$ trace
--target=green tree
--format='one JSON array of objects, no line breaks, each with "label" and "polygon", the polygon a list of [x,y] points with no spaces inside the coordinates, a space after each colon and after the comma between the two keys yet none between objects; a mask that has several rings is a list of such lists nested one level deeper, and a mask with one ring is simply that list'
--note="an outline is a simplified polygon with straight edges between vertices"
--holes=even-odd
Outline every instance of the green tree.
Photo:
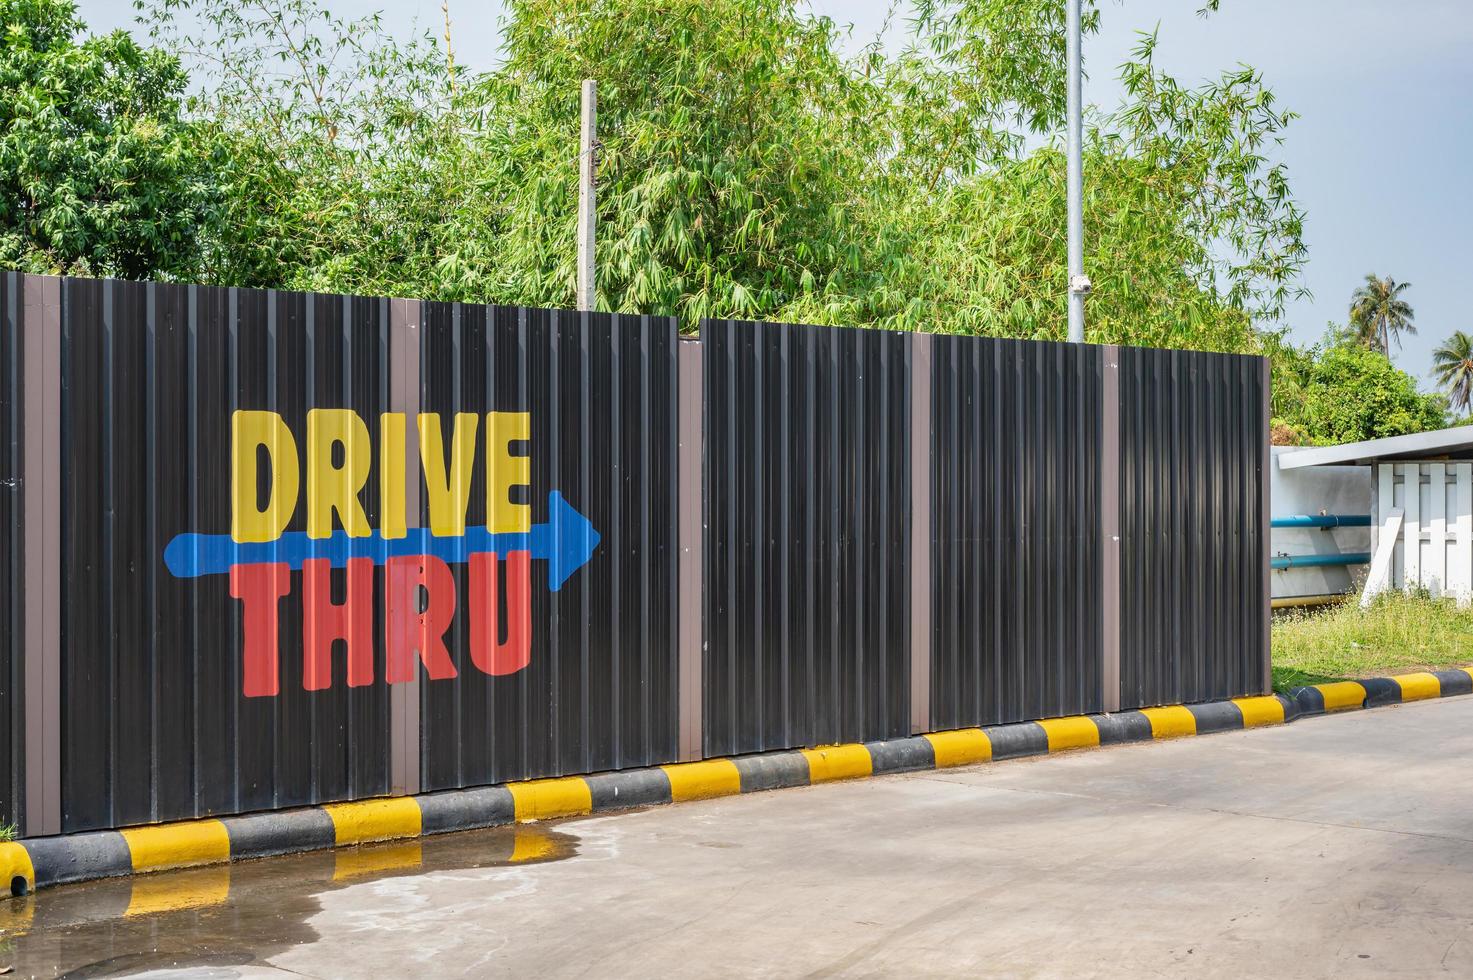
[{"label": "green tree", "polygon": [[498,184],[510,206],[492,262],[516,277],[515,291],[543,303],[567,303],[573,279],[574,170],[579,78],[599,80],[600,188],[599,305],[607,309],[677,314],[690,324],[704,316],[774,317],[799,295],[823,292],[848,295],[867,285],[864,231],[855,207],[870,187],[875,136],[863,130],[862,119],[879,109],[877,87],[852,71],[838,52],[838,31],[828,19],[801,16],[790,0],[670,0],[626,3],[613,0],[523,0],[510,5],[503,70],[478,82],[488,119],[477,141],[477,155],[498,161]]},{"label": "green tree", "polygon": [[1402,298],[1402,293],[1411,287],[1409,283],[1398,283],[1392,277],[1381,278],[1372,273],[1366,276],[1365,283],[1353,292],[1350,308],[1350,320],[1364,344],[1389,356],[1393,339],[1400,346],[1401,333],[1416,334],[1412,307]]},{"label": "green tree", "polygon": [[1446,398],[1420,392],[1413,377],[1395,367],[1384,354],[1354,342],[1307,349],[1281,348],[1274,358],[1274,426],[1293,433],[1302,444],[1335,444],[1431,430],[1447,425]]},{"label": "green tree", "polygon": [[1453,409],[1466,413],[1473,402],[1473,337],[1462,331],[1455,331],[1445,342],[1434,351],[1434,372],[1439,382],[1446,388]]},{"label": "green tree", "polygon": [[215,200],[209,147],[192,124],[180,119],[181,96],[187,80],[175,56],[138,46],[124,31],[78,41],[84,29],[71,0],[0,0],[0,191],[0,266],[47,273],[71,272],[127,278],[176,278],[193,274],[197,267],[199,230],[211,221]]},{"label": "green tree", "polygon": [[[1062,20],[1052,0],[966,0],[921,5],[909,42],[893,56],[873,45],[847,56],[840,29],[789,0],[516,0],[508,5],[501,66],[474,78],[455,70],[437,38],[395,43],[372,21],[336,21],[309,0],[154,0],[148,16],[157,36],[195,66],[203,92],[194,109],[232,150],[223,178],[230,218],[212,231],[206,254],[214,281],[558,306],[572,303],[579,79],[599,80],[599,307],[679,316],[687,328],[706,315],[1062,338],[1065,328],[1062,152],[1029,136],[1056,132],[1063,113]],[[1129,97],[1118,113],[1092,117],[1088,174],[1092,339],[1238,350],[1254,348],[1253,320],[1274,321],[1300,289],[1301,219],[1282,168],[1267,157],[1290,121],[1253,71],[1239,70],[1187,89],[1153,66],[1154,38],[1146,38],[1124,72]]]},{"label": "green tree", "polygon": [[335,17],[315,0],[159,0],[141,5],[140,19],[154,38],[190,65],[198,93],[190,101],[191,114],[226,151],[217,174],[223,200],[222,219],[208,225],[201,259],[208,281],[224,284],[422,296],[428,298],[470,298],[443,288],[446,267],[454,267],[456,247],[474,249],[484,238],[499,187],[486,184],[469,158],[468,139],[480,123],[479,106],[469,100],[447,53],[429,36],[399,41],[384,32],[375,16],[355,20]]},{"label": "green tree", "polygon": [[[1300,420],[1304,396],[1304,388],[1309,383],[1311,370],[1321,347],[1300,347],[1292,343],[1286,329],[1264,333],[1261,337],[1261,353],[1271,361],[1271,397],[1270,414],[1275,426],[1285,431],[1284,445],[1307,441],[1307,436],[1293,422]],[[1282,440],[1275,439],[1275,445]]]}]

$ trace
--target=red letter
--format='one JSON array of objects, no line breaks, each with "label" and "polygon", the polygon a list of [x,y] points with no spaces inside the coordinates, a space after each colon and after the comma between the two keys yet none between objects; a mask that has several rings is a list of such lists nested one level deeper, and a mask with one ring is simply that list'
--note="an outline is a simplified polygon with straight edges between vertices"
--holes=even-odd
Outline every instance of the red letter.
[{"label": "red letter", "polygon": [[514,551],[508,554],[503,588],[507,597],[507,637],[505,643],[500,642],[497,584],[498,558],[497,553],[474,553],[469,556],[470,652],[473,664],[484,673],[495,676],[514,673],[526,667],[530,660],[530,552]]},{"label": "red letter", "polygon": [[335,640],[345,640],[347,659],[347,682],[350,687],[369,685],[374,681],[373,619],[373,558],[355,558],[347,560],[345,601],[340,605],[331,602],[330,559],[306,559],[303,563],[303,685],[306,690],[321,690],[331,686],[333,675],[331,654]]},{"label": "red letter", "polygon": [[[408,682],[416,677],[415,658],[416,652],[431,679],[452,678],[458,675],[442,638],[451,624],[456,604],[454,579],[447,564],[440,558],[426,555],[389,557],[386,564],[386,678],[389,683]],[[422,588],[427,595],[426,608],[420,612],[420,594]]]},{"label": "red letter", "polygon": [[246,697],[275,696],[279,690],[278,665],[278,601],[290,593],[290,566],[285,563],[232,565],[230,571],[230,594],[243,602],[244,657],[243,662],[243,692]]}]

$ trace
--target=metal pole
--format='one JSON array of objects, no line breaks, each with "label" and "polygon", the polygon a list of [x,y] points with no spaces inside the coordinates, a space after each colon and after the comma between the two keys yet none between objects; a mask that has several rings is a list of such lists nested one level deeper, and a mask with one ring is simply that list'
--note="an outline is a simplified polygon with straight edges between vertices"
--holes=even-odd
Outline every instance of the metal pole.
[{"label": "metal pole", "polygon": [[577,292],[577,310],[590,312],[594,306],[596,288],[595,259],[596,91],[595,82],[591,79],[582,81],[582,102],[579,165]]},{"label": "metal pole", "polygon": [[1082,127],[1081,0],[1066,0],[1067,76],[1067,214],[1069,295],[1068,300],[1068,340],[1076,344],[1084,341],[1084,300],[1090,289],[1090,283],[1083,270],[1082,227]]}]

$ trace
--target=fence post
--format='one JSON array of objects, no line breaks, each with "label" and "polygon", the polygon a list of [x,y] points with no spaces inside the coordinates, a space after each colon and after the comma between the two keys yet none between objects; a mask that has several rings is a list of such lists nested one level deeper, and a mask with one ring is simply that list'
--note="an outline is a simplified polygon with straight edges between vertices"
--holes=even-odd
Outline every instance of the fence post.
[{"label": "fence post", "polygon": [[[388,299],[390,380],[390,412],[405,413],[405,452],[411,463],[405,489],[406,525],[411,528],[420,527],[421,511],[420,480],[413,464],[420,457],[417,419],[420,406],[420,329],[423,304],[417,300]],[[420,791],[420,670],[415,670],[413,680],[390,685],[390,792],[394,795],[414,795]]]},{"label": "fence post", "polygon": [[703,758],[703,511],[703,345],[698,341],[677,341],[678,373],[678,507],[679,557],[678,580],[678,756],[681,761],[694,761]]},{"label": "fence post", "polygon": [[913,734],[931,731],[931,587],[931,403],[932,335],[923,333],[912,334],[910,393],[910,501],[911,506],[910,579],[910,729]]},{"label": "fence post", "polygon": [[1272,572],[1271,563],[1273,550],[1271,546],[1271,468],[1274,464],[1271,446],[1271,362],[1266,358],[1261,358],[1262,382],[1262,422],[1259,435],[1262,440],[1260,475],[1261,494],[1260,533],[1262,560],[1261,574],[1262,654],[1262,694],[1272,694],[1271,635],[1272,618],[1271,605]]},{"label": "fence post", "polygon": [[1101,662],[1102,710],[1106,712],[1119,711],[1121,699],[1120,658],[1121,556],[1119,486],[1120,482],[1119,398],[1119,348],[1115,344],[1100,347],[1102,362],[1102,409],[1100,414],[1102,566],[1101,587]]},{"label": "fence post", "polygon": [[22,347],[22,494],[23,526],[25,778],[24,836],[56,835],[62,831],[60,777],[61,764],[60,699],[61,677],[60,620],[61,504],[61,281],[58,277],[25,275]]}]

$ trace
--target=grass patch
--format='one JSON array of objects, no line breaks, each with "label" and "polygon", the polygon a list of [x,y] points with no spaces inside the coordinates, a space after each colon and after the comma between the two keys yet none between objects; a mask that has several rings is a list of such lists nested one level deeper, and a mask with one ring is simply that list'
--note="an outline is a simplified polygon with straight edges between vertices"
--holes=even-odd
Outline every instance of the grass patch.
[{"label": "grass patch", "polygon": [[1281,690],[1303,685],[1473,664],[1473,608],[1461,609],[1450,599],[1435,599],[1426,594],[1390,592],[1380,595],[1369,608],[1362,611],[1355,596],[1335,606],[1290,611],[1274,616],[1272,628],[1272,655],[1274,687]]},{"label": "grass patch", "polygon": [[15,840],[17,835],[17,825],[5,823],[0,825],[0,842],[6,842]]}]

